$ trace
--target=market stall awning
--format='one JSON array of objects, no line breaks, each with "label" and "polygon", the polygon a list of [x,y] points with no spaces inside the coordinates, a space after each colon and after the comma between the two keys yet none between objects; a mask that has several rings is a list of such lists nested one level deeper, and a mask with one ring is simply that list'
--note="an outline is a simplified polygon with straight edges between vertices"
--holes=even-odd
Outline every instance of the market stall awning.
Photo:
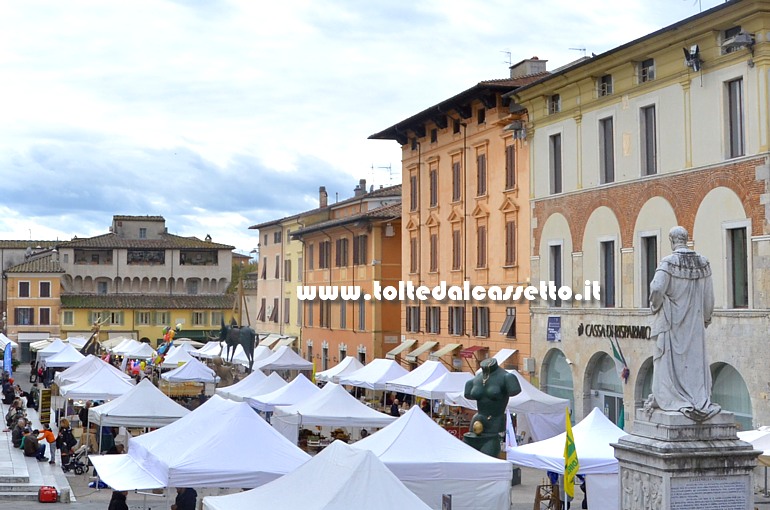
[{"label": "market stall awning", "polygon": [[433,352],[429,355],[429,359],[434,360],[439,360],[441,357],[451,353],[461,348],[462,348],[462,344],[456,343],[451,343],[446,345],[437,351]]},{"label": "market stall awning", "polygon": [[265,346],[269,348],[272,348],[274,344],[275,344],[281,340],[282,336],[274,333],[270,333],[264,338],[259,342],[259,346]]},{"label": "market stall awning", "polygon": [[417,342],[415,339],[407,339],[399,344],[398,346],[386,353],[386,359],[395,359],[396,356],[410,348]]},{"label": "market stall awning", "polygon": [[287,337],[278,341],[274,348],[277,348],[283,346],[293,346],[293,345],[297,339],[296,337]]},{"label": "market stall awning", "polygon": [[428,341],[413,351],[409,353],[405,356],[406,360],[411,362],[415,362],[420,355],[430,351],[440,342],[437,341]]},{"label": "market stall awning", "polygon": [[463,349],[457,355],[462,358],[471,358],[475,356],[477,352],[485,350],[489,350],[487,346],[474,345],[470,347]]},{"label": "market stall awning", "polygon": [[504,348],[499,351],[493,356],[497,361],[498,365],[502,367],[507,360],[517,352],[517,349]]}]

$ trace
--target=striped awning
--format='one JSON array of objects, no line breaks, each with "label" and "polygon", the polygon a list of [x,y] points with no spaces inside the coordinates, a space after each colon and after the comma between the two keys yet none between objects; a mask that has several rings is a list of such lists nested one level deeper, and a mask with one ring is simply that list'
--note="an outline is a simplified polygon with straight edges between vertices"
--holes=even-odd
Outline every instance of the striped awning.
[{"label": "striped awning", "polygon": [[429,359],[438,361],[442,357],[455,351],[462,348],[462,344],[456,343],[451,343],[446,345],[437,351],[433,352],[429,355]]},{"label": "striped awning", "polygon": [[415,339],[408,339],[403,341],[396,347],[390,351],[386,353],[386,359],[394,359],[397,355],[410,348],[417,342]]},{"label": "striped awning", "polygon": [[420,355],[432,350],[440,342],[436,341],[428,341],[423,344],[419,347],[405,356],[406,360],[410,362],[415,362]]}]

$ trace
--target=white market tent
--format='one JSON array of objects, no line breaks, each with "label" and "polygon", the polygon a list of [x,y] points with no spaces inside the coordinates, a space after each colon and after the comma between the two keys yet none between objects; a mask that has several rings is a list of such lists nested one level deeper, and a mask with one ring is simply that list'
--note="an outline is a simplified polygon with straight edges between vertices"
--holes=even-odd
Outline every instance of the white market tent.
[{"label": "white market tent", "polygon": [[99,367],[105,367],[113,372],[120,377],[128,381],[132,381],[132,377],[109,364],[98,357],[93,355],[88,355],[82,360],[63,371],[55,374],[54,379],[55,383],[60,387],[70,384],[79,380],[86,379]]},{"label": "white market tent", "polygon": [[316,373],[316,380],[320,381],[337,383],[340,377],[351,373],[365,366],[354,356],[346,356],[342,361],[335,366],[327,370]]},{"label": "white market tent", "polygon": [[[230,395],[239,395],[243,391],[248,393],[252,388],[257,387],[267,379],[267,376],[259,370],[255,370],[250,374],[236,383],[228,386],[217,388],[214,392],[225,398],[237,401],[242,401],[242,397],[234,398]],[[281,380],[280,376],[276,375],[277,378]]]},{"label": "white market tent", "polygon": [[0,333],[0,350],[4,350],[7,344],[11,343],[11,348],[14,349],[18,349],[19,345],[14,341],[12,340],[2,333]]},{"label": "white market tent", "polygon": [[[517,428],[516,432],[536,441],[540,441],[554,436],[565,431],[566,426],[564,416],[565,408],[569,406],[569,400],[553,396],[539,390],[528,381],[517,371],[511,370],[518,380],[522,391],[517,395],[509,399],[507,410],[517,414]],[[476,410],[476,402],[465,398],[464,391],[454,393],[447,393],[444,398],[445,404]]]},{"label": "white market tent", "polygon": [[154,350],[148,343],[140,342],[138,346],[124,354],[125,358],[134,359],[148,360],[153,358],[157,355]]},{"label": "white market tent", "polygon": [[[216,487],[251,488],[260,486],[296,469],[309,460],[309,456],[278,433],[246,404],[233,402],[215,395],[194,411],[173,423],[146,434],[129,439],[128,454],[90,457],[101,478],[115,490],[147,489],[169,487]],[[247,440],[233,442],[242,434],[248,434]]]},{"label": "white market tent", "polygon": [[104,350],[111,351],[115,347],[129,339],[125,337],[119,336],[117,337],[113,337],[108,339],[104,341],[100,341],[101,348]]},{"label": "white market tent", "polygon": [[190,411],[177,403],[161,392],[149,379],[145,378],[125,394],[111,401],[89,409],[89,421],[103,426],[148,427],[158,428],[169,424],[187,415]]},{"label": "white market tent", "polygon": [[84,347],[88,340],[89,339],[82,337],[78,336],[66,337],[66,342],[73,346],[78,351]]},{"label": "white market tent", "polygon": [[395,508],[414,510],[426,510],[430,508],[421,501],[400,482],[371,452],[358,450],[340,441],[336,441],[295,471],[259,488],[226,496],[210,496],[203,499],[203,510],[250,510],[262,507],[267,502],[276,502],[281,508],[311,510],[349,510],[353,509],[388,510]]},{"label": "white market tent", "polygon": [[212,359],[215,357],[219,357],[223,350],[225,346],[225,342],[214,341],[210,341],[193,353],[190,353],[194,356],[204,359]]},{"label": "white market tent", "polygon": [[105,363],[102,365],[94,365],[91,370],[76,380],[60,387],[60,394],[64,397],[70,399],[95,400],[110,400],[118,397],[126,393],[134,387],[134,380],[122,378],[122,374],[116,372],[114,368]]},{"label": "white market tent", "polygon": [[263,412],[273,412],[276,406],[289,406],[311,397],[318,393],[320,389],[303,375],[299,374],[295,379],[286,385],[272,392],[245,399],[251,407]]},{"label": "white market tent", "polygon": [[396,379],[408,373],[409,372],[405,369],[394,360],[377,358],[373,360],[362,368],[352,373],[339,378],[339,384],[348,385],[365,388],[373,390],[385,390],[387,381]]},{"label": "white market tent", "polygon": [[192,340],[188,338],[182,337],[183,338],[174,339],[173,344],[178,347],[182,347],[186,350],[193,351],[199,348],[204,346],[207,342],[201,342]]},{"label": "white market tent", "polygon": [[384,427],[393,422],[396,418],[377,411],[362,403],[345,390],[342,386],[330,382],[317,394],[294,405],[277,407],[270,422],[283,436],[296,444],[300,428],[311,426],[346,427]]},{"label": "white market tent", "polygon": [[38,352],[48,346],[52,344],[55,339],[48,339],[40,340],[30,343],[30,350],[33,351]]},{"label": "white market tent", "polygon": [[45,368],[69,368],[85,358],[82,354],[71,345],[65,345],[65,347],[60,351],[49,356],[44,361]]},{"label": "white market tent", "polygon": [[112,349],[112,354],[124,356],[140,347],[141,343],[136,340],[129,338],[119,344],[119,345]]},{"label": "white market tent", "polygon": [[[245,367],[249,367],[249,362],[243,347],[239,344],[236,348],[233,355],[232,363],[241,365]],[[254,363],[260,360],[266,359],[267,357],[271,356],[275,353],[268,348],[263,346],[257,346],[254,351],[253,356]],[[222,357],[227,361],[226,357],[227,353],[226,348],[222,352]]]},{"label": "white market tent", "polygon": [[393,391],[409,394],[413,394],[418,386],[425,384],[434,380],[449,372],[449,370],[439,361],[428,360],[415,369],[400,377],[386,382],[386,390]]},{"label": "white market tent", "polygon": [[442,494],[452,494],[452,510],[473,510],[481,508],[507,509],[511,506],[510,493],[513,466],[509,462],[491,457],[480,452],[451,435],[415,406],[389,426],[353,444],[353,448],[370,450],[412,491],[433,509],[442,509]]},{"label": "white market tent", "polygon": [[51,356],[57,353],[66,347],[66,344],[61,340],[57,338],[51,343],[47,346],[39,350],[37,354],[37,360],[42,361]]},{"label": "white market tent", "polygon": [[282,346],[275,351],[271,356],[254,362],[253,369],[259,369],[263,371],[274,370],[313,370],[313,363],[304,359],[296,353],[288,346]]},{"label": "white market tent", "polygon": [[[608,420],[599,408],[594,408],[590,414],[572,428],[575,446],[580,467],[578,474],[586,475],[588,502],[588,508],[618,508],[618,462],[614,455],[614,449],[611,445],[627,433]],[[554,437],[541,441],[516,447],[508,447],[506,451],[508,460],[518,465],[556,472],[560,474],[564,473],[564,452],[566,437],[566,432]]]},{"label": "white market tent", "polygon": [[195,359],[192,359],[180,367],[179,367],[161,375],[161,378],[166,381],[176,383],[192,382],[205,383],[218,383],[220,379],[213,370]]},{"label": "white market tent", "polygon": [[416,396],[429,399],[443,399],[447,393],[456,392],[464,392],[466,382],[473,378],[473,374],[466,372],[447,372],[438,378],[417,387],[413,394]]},{"label": "white market tent", "polygon": [[[248,398],[253,398],[273,392],[287,385],[286,381],[275,372],[266,377],[261,372],[257,370],[236,384],[222,388],[217,388],[214,392],[225,398],[236,401],[244,401]],[[261,379],[255,374],[262,374]],[[253,375],[256,378],[250,380]]]},{"label": "white market tent", "polygon": [[165,356],[163,361],[160,366],[163,368],[176,368],[180,366],[180,364],[184,364],[193,359],[189,351],[182,348],[172,348],[172,352]]},{"label": "white market tent", "polygon": [[770,466],[770,427],[765,426],[755,430],[739,431],[737,432],[738,438],[751,444],[755,449],[763,452],[757,459],[760,464],[766,468],[766,467]]}]

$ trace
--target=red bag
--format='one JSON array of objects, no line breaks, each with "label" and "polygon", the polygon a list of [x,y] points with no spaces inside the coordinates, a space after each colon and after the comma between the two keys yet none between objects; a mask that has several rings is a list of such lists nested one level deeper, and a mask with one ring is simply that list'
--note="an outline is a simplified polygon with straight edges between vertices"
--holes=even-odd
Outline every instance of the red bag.
[{"label": "red bag", "polygon": [[57,502],[59,497],[58,492],[56,488],[52,486],[41,486],[38,492],[38,498],[39,502],[45,503],[50,502]]}]

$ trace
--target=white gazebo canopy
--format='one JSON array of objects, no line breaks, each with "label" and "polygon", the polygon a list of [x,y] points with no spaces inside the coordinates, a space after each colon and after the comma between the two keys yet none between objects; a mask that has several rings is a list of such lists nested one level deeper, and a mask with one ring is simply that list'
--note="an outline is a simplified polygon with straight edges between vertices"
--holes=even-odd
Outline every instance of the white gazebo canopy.
[{"label": "white gazebo canopy", "polygon": [[491,457],[480,452],[456,438],[437,424],[415,405],[406,413],[389,426],[355,443],[352,447],[372,451],[406,486],[434,509],[441,509],[441,494],[452,494],[452,508],[464,510],[481,509],[510,509],[510,487],[512,476],[512,466],[509,462]]},{"label": "white gazebo canopy", "polygon": [[190,411],[180,405],[164,394],[153,384],[149,378],[145,378],[138,384],[121,396],[111,401],[89,409],[89,421],[104,426],[147,427],[158,428],[169,424],[187,415]]},{"label": "white gazebo canopy", "polygon": [[179,367],[161,375],[161,378],[166,381],[175,383],[186,382],[211,383],[219,382],[220,379],[213,370],[195,359],[192,359],[180,367]]},{"label": "white gazebo canopy", "polygon": [[418,386],[428,383],[436,379],[449,372],[447,368],[439,361],[428,360],[412,371],[398,378],[386,382],[386,390],[409,394],[413,394]]},{"label": "white gazebo canopy", "polygon": [[67,368],[86,358],[82,354],[71,345],[67,345],[61,350],[44,359],[44,364],[46,368]]},{"label": "white gazebo canopy", "polygon": [[2,333],[0,333],[0,350],[4,350],[7,344],[11,344],[12,349],[18,349],[19,345],[15,342]]},{"label": "white gazebo canopy", "polygon": [[67,346],[63,341],[57,338],[51,343],[47,346],[43,348],[38,351],[37,356],[38,361],[42,361],[51,356],[57,353],[63,349]]},{"label": "white gazebo canopy", "polygon": [[346,356],[339,364],[325,371],[316,373],[316,380],[327,382],[339,382],[340,377],[354,372],[364,366],[355,356]]},{"label": "white gazebo canopy", "polygon": [[276,406],[285,406],[292,405],[317,394],[320,390],[316,385],[311,382],[303,375],[299,374],[295,379],[286,385],[270,393],[265,394],[245,399],[250,406],[260,411],[267,412],[274,411]]},{"label": "white gazebo canopy", "polygon": [[286,381],[275,372],[265,377],[262,372],[256,370],[247,377],[235,384],[230,386],[216,389],[215,392],[224,398],[236,401],[244,401],[249,398],[253,398],[273,392],[287,385]]},{"label": "white gazebo canopy", "polygon": [[154,358],[156,354],[154,350],[148,343],[140,342],[138,346],[127,352],[125,352],[124,356],[130,359],[135,359],[148,360]]},{"label": "white gazebo canopy", "polygon": [[132,377],[109,364],[98,357],[93,355],[88,355],[82,360],[63,371],[54,375],[54,380],[59,387],[67,385],[77,381],[86,379],[98,369],[103,367],[111,371],[116,375],[128,381],[132,381]]},{"label": "white gazebo canopy", "polygon": [[271,420],[272,425],[285,437],[296,443],[298,439],[298,435],[300,427],[315,426],[361,427],[383,427],[393,422],[396,418],[377,411],[367,406],[348,393],[343,387],[333,383],[328,383],[321,391],[309,398],[301,401],[294,405],[277,407]]},{"label": "white gazebo canopy", "polygon": [[394,508],[414,510],[427,510],[431,508],[406,488],[371,452],[356,450],[341,441],[336,441],[299,468],[275,481],[252,490],[224,496],[210,496],[203,499],[203,510],[250,510],[263,507],[268,502],[275,502],[280,508],[310,510],[390,510]]},{"label": "white gazebo canopy", "polygon": [[362,368],[350,374],[339,377],[339,384],[350,385],[375,390],[382,390],[386,389],[386,382],[392,380],[396,379],[408,373],[408,371],[402,367],[394,360],[377,358],[373,360]]},{"label": "white gazebo canopy", "polygon": [[130,338],[125,340],[115,347],[113,348],[111,352],[116,355],[124,356],[129,353],[141,346],[141,343],[136,340]]},{"label": "white gazebo canopy", "polygon": [[215,357],[219,357],[223,351],[225,347],[225,343],[217,341],[210,341],[193,353],[192,352],[193,356],[198,357],[204,359],[212,359]]},{"label": "white gazebo canopy", "polygon": [[182,348],[172,348],[172,352],[165,356],[163,361],[160,366],[163,368],[176,368],[184,364],[193,359],[189,351]]},{"label": "white gazebo canopy", "polygon": [[78,350],[82,349],[85,345],[89,339],[79,336],[66,337],[66,342],[73,346],[74,348]]},{"label": "white gazebo canopy", "polygon": [[101,477],[113,490],[148,489],[170,487],[204,487],[251,488],[260,486],[295,470],[310,459],[308,455],[278,433],[245,403],[236,403],[215,395],[194,411],[166,426],[138,437],[129,438],[128,454],[89,457]]},{"label": "white gazebo canopy", "polygon": [[91,371],[71,383],[60,387],[60,393],[63,397],[71,399],[96,400],[110,400],[118,397],[126,393],[135,386],[132,379],[125,379],[111,367],[102,365],[95,365]]},{"label": "white gazebo canopy", "polygon": [[473,378],[473,374],[466,372],[447,372],[439,377],[417,387],[413,394],[423,398],[432,399],[443,399],[447,393],[456,392],[464,392],[465,384]]},{"label": "white gazebo canopy", "polygon": [[312,362],[308,361],[301,357],[288,346],[282,346],[275,351],[271,356],[254,362],[253,369],[259,369],[263,371],[276,370],[312,370],[313,366]]}]

